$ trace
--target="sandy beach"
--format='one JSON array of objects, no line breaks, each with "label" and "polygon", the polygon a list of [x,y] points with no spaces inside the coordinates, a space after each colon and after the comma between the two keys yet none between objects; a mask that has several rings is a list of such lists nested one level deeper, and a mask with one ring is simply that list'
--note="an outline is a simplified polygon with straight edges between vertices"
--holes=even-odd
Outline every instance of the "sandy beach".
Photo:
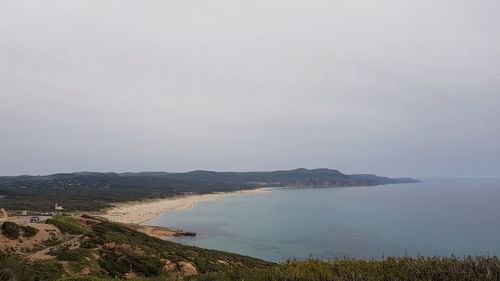
[{"label": "sandy beach", "polygon": [[113,207],[107,210],[102,216],[112,221],[130,224],[143,224],[159,216],[161,212],[165,212],[193,208],[197,203],[216,200],[229,196],[245,194],[253,194],[257,193],[268,192],[271,188],[259,188],[261,189],[247,190],[243,190],[232,192],[219,193],[186,195],[177,197],[163,199],[117,204]]}]

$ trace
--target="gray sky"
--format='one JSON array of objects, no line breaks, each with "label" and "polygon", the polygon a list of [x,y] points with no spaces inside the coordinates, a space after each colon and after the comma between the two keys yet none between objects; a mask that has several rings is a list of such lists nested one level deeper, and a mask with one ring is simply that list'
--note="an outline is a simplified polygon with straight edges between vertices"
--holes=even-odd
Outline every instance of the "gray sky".
[{"label": "gray sky", "polygon": [[336,168],[348,173],[367,172],[391,176],[500,176],[500,1],[496,0],[316,0],[298,1],[294,0],[90,1],[40,1],[0,0],[0,174],[5,175],[82,171],[115,171],[260,170],[325,167]]}]

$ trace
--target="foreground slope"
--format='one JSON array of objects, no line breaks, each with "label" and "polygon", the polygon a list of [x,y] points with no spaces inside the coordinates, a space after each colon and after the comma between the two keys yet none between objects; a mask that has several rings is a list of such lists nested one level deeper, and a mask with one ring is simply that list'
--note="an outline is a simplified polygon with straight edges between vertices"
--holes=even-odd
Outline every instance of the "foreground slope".
[{"label": "foreground slope", "polygon": [[484,280],[489,281],[500,280],[500,261],[497,257],[399,258],[388,258],[384,260],[357,260],[343,259],[328,261],[311,260],[307,261],[290,261],[283,264],[274,264],[245,256],[181,245],[147,236],[124,225],[108,222],[99,218],[84,216],[80,217],[58,216],[43,224],[31,224],[38,232],[21,225],[17,226],[11,223],[2,225],[1,241],[11,241],[8,247],[2,247],[0,253],[0,280],[19,281],[107,281],[116,280],[151,281],[179,281],[183,280],[204,281],[214,280],[229,281],[350,281],[475,281]]},{"label": "foreground slope", "polygon": [[3,275],[10,274],[20,280],[56,280],[65,276],[91,276],[121,278],[140,276],[148,277],[163,275],[180,276],[184,277],[226,271],[232,269],[249,269],[270,267],[271,263],[257,259],[234,254],[188,246],[158,239],[136,231],[125,225],[109,222],[100,218],[85,216],[80,217],[62,216],[58,216],[47,220],[47,224],[51,225],[50,235],[42,237],[47,228],[42,224],[30,224],[29,228],[36,228],[33,234],[25,230],[29,226],[24,226],[9,222],[5,222],[9,227],[2,227],[1,239],[9,239],[14,242],[2,248],[0,268],[4,269]]}]

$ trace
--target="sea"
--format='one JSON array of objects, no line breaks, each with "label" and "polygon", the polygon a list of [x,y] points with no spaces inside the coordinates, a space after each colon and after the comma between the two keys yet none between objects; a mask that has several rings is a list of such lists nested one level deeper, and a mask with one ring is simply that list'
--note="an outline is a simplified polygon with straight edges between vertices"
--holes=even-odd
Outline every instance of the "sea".
[{"label": "sea", "polygon": [[500,255],[500,179],[466,179],[432,178],[413,184],[397,184],[365,187],[325,188],[276,188],[268,192],[228,196],[220,200],[199,203],[191,209],[163,213],[148,224],[197,232],[197,237],[181,237],[168,239],[183,244],[237,253],[276,262],[283,262],[290,259],[301,260],[311,258],[329,259],[348,258],[381,259],[390,256],[453,256]]}]

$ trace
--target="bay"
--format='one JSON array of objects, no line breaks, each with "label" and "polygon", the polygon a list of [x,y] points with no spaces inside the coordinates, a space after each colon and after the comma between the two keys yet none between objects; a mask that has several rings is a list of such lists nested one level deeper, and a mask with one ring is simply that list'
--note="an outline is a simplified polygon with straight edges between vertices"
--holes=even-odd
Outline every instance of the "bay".
[{"label": "bay", "polygon": [[302,259],[313,257],[328,259],[341,257],[378,259],[387,256],[429,256],[500,255],[500,179],[424,179],[420,184],[401,184],[367,187],[325,188],[277,188],[269,192],[246,195],[229,196],[220,200],[199,203],[192,209],[163,213],[148,224],[193,231],[199,234],[194,238],[182,237],[169,240],[189,245],[232,252],[278,262],[293,258]]}]

